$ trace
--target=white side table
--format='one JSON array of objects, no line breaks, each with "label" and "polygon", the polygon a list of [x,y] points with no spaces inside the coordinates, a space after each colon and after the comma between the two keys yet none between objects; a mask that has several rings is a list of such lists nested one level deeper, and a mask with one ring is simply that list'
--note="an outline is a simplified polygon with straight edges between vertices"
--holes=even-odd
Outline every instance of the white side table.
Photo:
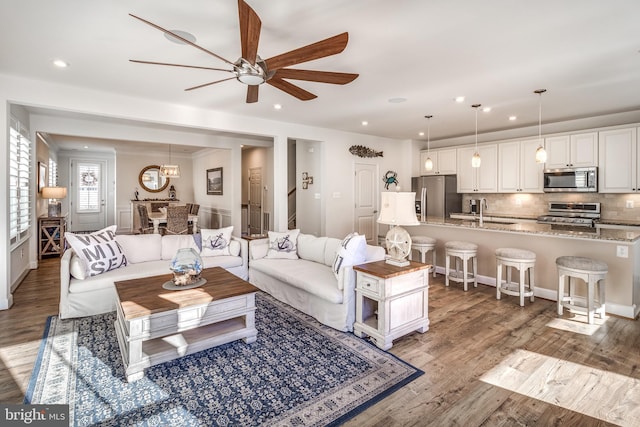
[{"label": "white side table", "polygon": [[385,351],[393,346],[393,340],[416,330],[422,334],[429,329],[428,308],[428,300],[429,272],[431,265],[411,261],[407,267],[399,267],[388,264],[384,261],[379,261],[359,265],[352,267],[356,272],[356,320],[354,326],[354,334],[359,337],[368,336],[372,338],[377,346]]}]

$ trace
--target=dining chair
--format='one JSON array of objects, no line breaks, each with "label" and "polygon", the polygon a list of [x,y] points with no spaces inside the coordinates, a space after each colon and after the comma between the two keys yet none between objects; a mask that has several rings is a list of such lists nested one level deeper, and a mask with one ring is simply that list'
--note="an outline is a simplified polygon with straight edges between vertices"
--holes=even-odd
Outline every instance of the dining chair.
[{"label": "dining chair", "polygon": [[166,234],[188,234],[188,215],[187,206],[167,206],[167,225],[165,230]]},{"label": "dining chair", "polygon": [[149,218],[147,209],[146,205],[142,204],[137,205],[139,215],[140,223],[138,230],[140,234],[148,234],[153,233],[153,226]]},{"label": "dining chair", "polygon": [[193,204],[191,203],[186,203],[187,208],[187,212],[190,213],[191,213],[192,208]]},{"label": "dining chair", "polygon": [[198,215],[200,205],[198,204],[192,204],[190,211],[190,214],[193,215]]}]

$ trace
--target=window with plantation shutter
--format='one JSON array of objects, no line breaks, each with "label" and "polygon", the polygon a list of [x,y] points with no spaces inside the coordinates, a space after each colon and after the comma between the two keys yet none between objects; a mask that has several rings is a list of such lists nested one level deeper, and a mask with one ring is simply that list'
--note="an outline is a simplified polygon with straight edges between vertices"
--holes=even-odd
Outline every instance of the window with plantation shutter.
[{"label": "window with plantation shutter", "polygon": [[11,246],[20,244],[29,237],[31,210],[31,199],[30,194],[32,186],[31,179],[31,158],[32,144],[29,138],[29,132],[15,117],[11,116],[10,119],[9,158],[9,206],[10,236]]},{"label": "window with plantation shutter", "polygon": [[53,187],[57,186],[58,181],[57,162],[54,160],[50,158],[48,164],[49,172],[48,181],[48,185],[49,187]]},{"label": "window with plantation shutter", "polygon": [[77,173],[78,173],[77,180],[77,205],[76,212],[81,213],[100,212],[100,202],[101,198],[100,191],[101,186],[99,181],[101,176],[101,166],[99,163],[87,162],[78,162]]}]

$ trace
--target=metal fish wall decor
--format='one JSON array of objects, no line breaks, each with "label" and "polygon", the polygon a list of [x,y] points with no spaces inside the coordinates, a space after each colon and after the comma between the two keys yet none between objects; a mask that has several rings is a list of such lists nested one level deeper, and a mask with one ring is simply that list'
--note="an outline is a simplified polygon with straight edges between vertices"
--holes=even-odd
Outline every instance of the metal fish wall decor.
[{"label": "metal fish wall decor", "polygon": [[364,146],[360,145],[354,145],[349,148],[350,153],[359,157],[383,157],[383,151],[376,151]]}]

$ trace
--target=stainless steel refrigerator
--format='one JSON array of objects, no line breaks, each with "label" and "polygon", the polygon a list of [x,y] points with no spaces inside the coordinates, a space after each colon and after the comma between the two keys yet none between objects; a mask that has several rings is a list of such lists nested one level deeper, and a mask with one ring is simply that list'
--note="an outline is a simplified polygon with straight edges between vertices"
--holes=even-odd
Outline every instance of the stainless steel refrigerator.
[{"label": "stainless steel refrigerator", "polygon": [[462,194],[457,194],[457,179],[456,175],[435,175],[433,176],[424,176],[412,178],[412,192],[416,192],[416,212],[422,221],[429,220],[443,220],[449,218],[451,213],[458,213],[462,212]]}]

